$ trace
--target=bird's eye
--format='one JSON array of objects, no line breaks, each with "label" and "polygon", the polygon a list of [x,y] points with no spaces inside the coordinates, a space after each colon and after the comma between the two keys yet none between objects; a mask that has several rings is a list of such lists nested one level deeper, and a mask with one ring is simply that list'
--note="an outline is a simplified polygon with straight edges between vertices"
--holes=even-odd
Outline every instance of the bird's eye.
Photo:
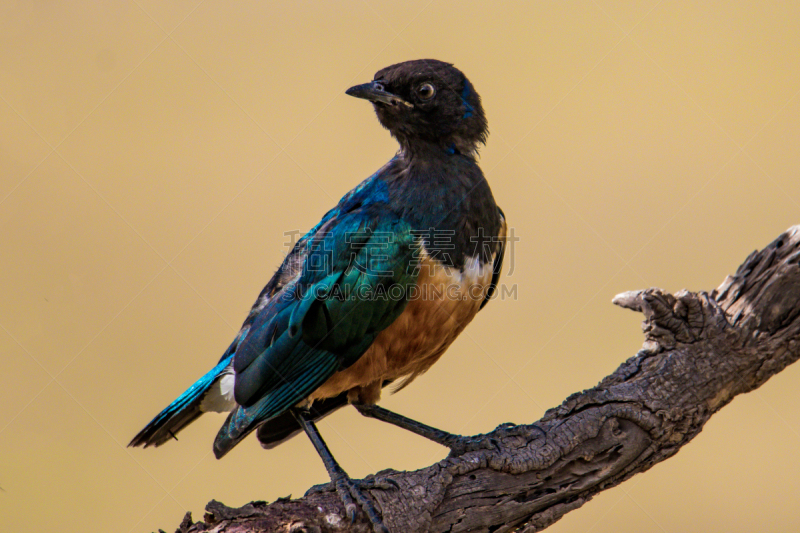
[{"label": "bird's eye", "polygon": [[420,99],[425,100],[430,100],[435,95],[436,91],[435,87],[430,83],[425,83],[417,88],[417,93]]}]

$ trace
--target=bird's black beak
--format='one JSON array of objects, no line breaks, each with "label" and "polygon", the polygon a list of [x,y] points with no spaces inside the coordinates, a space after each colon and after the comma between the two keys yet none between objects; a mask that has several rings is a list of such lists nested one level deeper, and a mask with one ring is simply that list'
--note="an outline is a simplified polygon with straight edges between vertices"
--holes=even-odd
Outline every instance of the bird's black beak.
[{"label": "bird's black beak", "polygon": [[409,103],[398,96],[384,90],[383,85],[378,81],[373,81],[368,83],[363,84],[352,87],[347,90],[345,94],[358,98],[366,99],[374,103],[382,103],[391,106],[398,105],[402,105],[413,108],[413,104]]}]

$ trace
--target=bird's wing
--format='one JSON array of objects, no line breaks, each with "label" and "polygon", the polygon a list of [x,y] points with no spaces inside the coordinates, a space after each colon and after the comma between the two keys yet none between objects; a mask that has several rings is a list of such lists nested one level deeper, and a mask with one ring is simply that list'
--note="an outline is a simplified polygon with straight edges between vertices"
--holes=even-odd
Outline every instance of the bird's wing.
[{"label": "bird's wing", "polygon": [[277,416],[307,397],[334,373],[351,365],[365,352],[379,332],[391,324],[405,307],[407,292],[416,280],[413,264],[419,245],[407,223],[391,213],[385,204],[372,204],[332,217],[304,242],[304,258],[297,276],[272,297],[254,318],[246,337],[239,342],[233,362],[235,377],[234,393],[237,404],[218,434],[213,447],[219,458],[261,423]]},{"label": "bird's wing", "polygon": [[498,206],[498,210],[501,221],[500,234],[498,235],[497,246],[493,261],[493,273],[491,281],[484,300],[481,304],[480,309],[482,309],[490,300],[493,297],[498,285],[502,269],[504,255],[507,238],[507,223],[503,212]]}]

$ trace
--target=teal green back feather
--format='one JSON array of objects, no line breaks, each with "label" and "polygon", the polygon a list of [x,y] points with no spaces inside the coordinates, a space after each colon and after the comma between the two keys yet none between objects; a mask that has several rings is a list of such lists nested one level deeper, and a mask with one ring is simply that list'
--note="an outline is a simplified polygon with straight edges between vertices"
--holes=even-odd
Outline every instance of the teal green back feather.
[{"label": "teal green back feather", "polygon": [[238,404],[219,432],[214,446],[215,454],[220,457],[260,424],[281,414],[307,397],[333,374],[353,364],[369,348],[375,337],[401,314],[407,303],[406,294],[417,281],[413,263],[419,245],[408,224],[392,214],[386,205],[374,203],[334,217],[306,241],[305,259],[301,275],[273,298],[254,320],[250,335],[241,341],[234,360],[236,379],[234,393]]}]

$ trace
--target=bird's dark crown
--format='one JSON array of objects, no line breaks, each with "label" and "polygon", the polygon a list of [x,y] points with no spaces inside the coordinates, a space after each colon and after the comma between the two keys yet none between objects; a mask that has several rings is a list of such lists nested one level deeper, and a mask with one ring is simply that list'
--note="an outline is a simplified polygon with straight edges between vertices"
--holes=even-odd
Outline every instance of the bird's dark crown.
[{"label": "bird's dark crown", "polygon": [[347,94],[370,100],[373,104],[379,120],[399,142],[404,151],[414,152],[434,148],[453,154],[474,155],[480,143],[485,143],[488,133],[488,128],[480,97],[463,73],[448,63],[430,59],[402,62],[377,71],[372,82],[348,89]]}]

